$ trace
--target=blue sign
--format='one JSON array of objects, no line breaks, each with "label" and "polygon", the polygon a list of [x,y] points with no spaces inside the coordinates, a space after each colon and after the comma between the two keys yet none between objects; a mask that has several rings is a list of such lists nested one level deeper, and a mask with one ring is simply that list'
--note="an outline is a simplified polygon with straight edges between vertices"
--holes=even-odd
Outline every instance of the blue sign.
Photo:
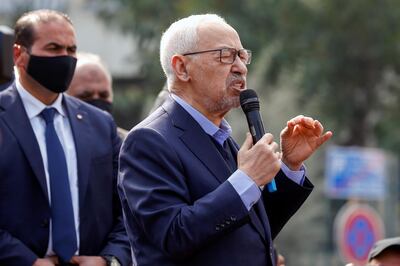
[{"label": "blue sign", "polygon": [[328,149],[326,159],[326,178],[325,189],[328,196],[332,198],[339,198],[343,199],[358,198],[372,200],[383,199],[385,192],[386,170],[386,161],[385,154],[379,149],[355,147],[345,147],[333,146]]}]

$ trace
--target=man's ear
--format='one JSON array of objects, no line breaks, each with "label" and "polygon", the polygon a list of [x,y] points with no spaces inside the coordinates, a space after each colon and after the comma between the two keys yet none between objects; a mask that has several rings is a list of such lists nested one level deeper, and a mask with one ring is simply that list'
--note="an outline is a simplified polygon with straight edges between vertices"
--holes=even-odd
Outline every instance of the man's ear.
[{"label": "man's ear", "polygon": [[180,55],[174,55],[172,58],[172,67],[174,71],[177,78],[178,79],[184,82],[188,82],[190,80],[190,76],[187,71],[186,64],[186,60],[184,56]]},{"label": "man's ear", "polygon": [[23,52],[27,51],[26,50],[26,48],[20,45],[16,44],[14,44],[13,49],[13,58],[15,66],[19,68],[21,67],[25,69],[27,65],[29,58],[28,54]]}]

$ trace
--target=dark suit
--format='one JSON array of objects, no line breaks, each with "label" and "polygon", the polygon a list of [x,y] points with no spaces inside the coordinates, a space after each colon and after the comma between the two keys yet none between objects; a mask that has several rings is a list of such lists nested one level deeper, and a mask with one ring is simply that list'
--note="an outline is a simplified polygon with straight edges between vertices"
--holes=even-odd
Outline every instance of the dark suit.
[{"label": "dark suit", "polygon": [[[45,174],[39,146],[17,90],[15,85],[0,93],[0,265],[32,265],[36,258],[44,256],[48,247],[49,233],[49,223],[51,215],[48,197]],[[67,111],[73,134],[76,150],[78,174],[79,208],[80,228],[79,226],[80,244],[79,255],[101,255],[108,254],[116,256],[123,265],[127,265],[130,261],[129,244],[123,224],[120,204],[116,188],[118,157],[120,141],[116,134],[115,124],[109,115],[74,98],[64,94],[63,104]]]},{"label": "dark suit", "polygon": [[232,173],[222,156],[211,139],[187,112],[173,100],[169,98],[166,103],[133,129],[129,134],[122,147],[120,157],[119,191],[123,206],[125,220],[131,244],[139,265],[251,265],[273,265],[274,256],[269,255],[273,252],[272,240],[291,216],[296,212],[312,190],[312,184],[306,179],[303,188],[290,180],[281,172],[276,178],[278,192],[273,194],[263,192],[263,198],[248,212],[241,199],[227,179]]}]

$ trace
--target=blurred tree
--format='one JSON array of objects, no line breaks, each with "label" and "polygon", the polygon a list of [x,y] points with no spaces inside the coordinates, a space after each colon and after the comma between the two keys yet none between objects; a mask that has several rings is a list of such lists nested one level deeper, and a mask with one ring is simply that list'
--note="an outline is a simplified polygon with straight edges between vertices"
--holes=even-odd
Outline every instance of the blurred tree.
[{"label": "blurred tree", "polygon": [[311,101],[315,108],[320,109],[323,118],[330,120],[329,124],[336,132],[336,142],[346,145],[372,146],[379,143],[390,149],[400,151],[400,140],[393,138],[399,131],[400,126],[394,124],[392,119],[399,119],[398,105],[392,100],[399,97],[399,87],[386,82],[387,72],[397,75],[399,67],[400,2],[395,0],[363,1],[328,0],[324,1],[306,0],[301,1],[257,0],[241,1],[235,0],[205,1],[187,0],[164,1],[146,0],[113,0],[111,9],[109,0],[102,0],[108,3],[105,8],[100,10],[100,15],[108,21],[120,25],[124,31],[133,33],[138,38],[143,57],[143,75],[152,91],[160,89],[164,81],[158,59],[158,45],[161,34],[174,20],[194,13],[215,12],[221,14],[240,32],[243,44],[254,51],[256,61],[264,59],[257,54],[262,54],[262,50],[273,45],[275,49],[267,67],[255,87],[274,85],[283,71],[302,71],[302,81],[299,85],[299,104],[308,105]]},{"label": "blurred tree", "polygon": [[[280,38],[283,55],[289,55],[283,60],[278,60],[278,64],[286,66],[298,62],[303,64],[305,73],[302,86],[304,105],[311,99],[320,102],[318,106],[330,119],[341,134],[337,140],[342,144],[368,146],[375,145],[378,139],[374,137],[381,117],[387,114],[382,112],[392,108],[384,97],[393,97],[397,92],[390,87],[382,85],[387,71],[393,70],[397,72],[399,65],[399,30],[400,23],[398,10],[400,2],[396,1],[333,1],[322,1],[314,5],[305,18],[298,10],[299,16],[292,16],[292,23],[280,23],[279,30],[282,34]],[[303,9],[308,7],[303,5]]]}]

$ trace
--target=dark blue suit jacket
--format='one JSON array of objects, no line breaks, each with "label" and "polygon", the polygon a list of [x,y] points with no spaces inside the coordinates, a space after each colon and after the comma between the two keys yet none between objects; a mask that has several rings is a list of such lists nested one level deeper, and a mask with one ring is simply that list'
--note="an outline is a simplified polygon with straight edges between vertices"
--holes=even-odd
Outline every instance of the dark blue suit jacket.
[{"label": "dark blue suit jacket", "polygon": [[[35,259],[45,255],[47,248],[49,236],[49,223],[51,215],[44,169],[38,143],[14,84],[13,86],[0,93],[0,265],[32,265]],[[121,208],[116,188],[118,157],[120,141],[116,134],[116,128],[111,116],[74,98],[64,95],[62,104],[66,107],[74,138],[77,157],[80,222],[80,247],[79,254],[84,255],[101,255],[108,254],[116,256],[124,266],[131,262],[128,238],[123,225]]]},{"label": "dark blue suit jacket", "polygon": [[304,201],[312,190],[312,185],[307,179],[302,187],[289,180],[281,171],[276,178],[278,193],[263,192],[262,199],[248,212],[237,193],[227,179],[232,173],[210,138],[193,118],[170,97],[166,103],[133,129],[123,144],[120,155],[119,191],[123,206],[125,220],[131,244],[139,266],[148,265],[222,265],[237,266],[250,265],[255,266],[275,265],[272,240]]}]

